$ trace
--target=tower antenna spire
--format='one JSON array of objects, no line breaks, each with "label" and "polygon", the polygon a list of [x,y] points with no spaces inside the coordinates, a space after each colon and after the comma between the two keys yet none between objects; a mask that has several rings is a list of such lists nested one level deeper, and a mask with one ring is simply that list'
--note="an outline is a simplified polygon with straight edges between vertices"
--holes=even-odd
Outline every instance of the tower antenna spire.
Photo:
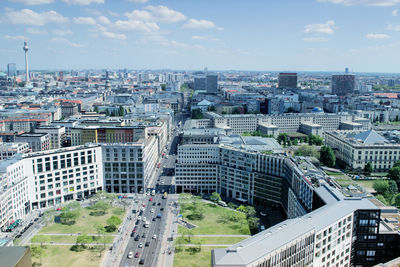
[{"label": "tower antenna spire", "polygon": [[27,53],[29,49],[25,33],[25,24],[24,27],[24,44],[23,49],[25,53],[25,64],[26,80],[26,84],[29,83],[29,76],[28,59],[28,53]]}]

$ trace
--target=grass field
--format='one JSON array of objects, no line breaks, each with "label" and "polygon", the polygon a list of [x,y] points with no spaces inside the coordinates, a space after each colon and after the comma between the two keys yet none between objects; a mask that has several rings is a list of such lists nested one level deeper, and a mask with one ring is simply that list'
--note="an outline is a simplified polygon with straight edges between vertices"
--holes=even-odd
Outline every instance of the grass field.
[{"label": "grass field", "polygon": [[369,192],[375,192],[374,188],[373,190],[373,185],[376,180],[356,180],[354,181],[363,187]]},{"label": "grass field", "polygon": [[[207,234],[211,235],[218,234],[224,235],[229,234],[235,235],[236,234],[241,234],[250,235],[250,230],[246,218],[245,214],[241,213],[209,203],[204,202],[200,199],[197,204],[203,209],[203,213],[204,217],[202,220],[190,220],[186,217],[192,212],[189,210],[180,210],[186,220],[198,226],[192,230],[188,230],[191,234],[195,235],[202,234]],[[237,220],[232,222],[232,221],[227,222],[221,220],[223,216],[227,216],[233,213],[237,216]],[[182,233],[183,227],[179,227],[177,232]]]},{"label": "grass field", "polygon": [[[44,236],[46,241],[44,242],[47,243],[51,242],[58,243],[68,243],[75,244],[78,236],[70,236],[50,235],[36,235],[29,241],[32,243],[40,243],[41,237]],[[105,243],[107,243],[108,244],[113,242],[114,236],[113,236],[110,235],[105,237]],[[97,241],[94,239],[92,243],[96,243]],[[101,242],[104,242],[102,238]]]},{"label": "grass field", "polygon": [[341,185],[343,187],[347,187],[349,185],[355,185],[355,183],[350,177],[344,176],[340,176],[342,177],[335,177],[335,181]]},{"label": "grass field", "polygon": [[44,227],[40,230],[39,234],[46,233],[73,233],[92,234],[97,232],[94,226],[96,222],[104,225],[106,224],[106,220],[113,215],[115,215],[123,219],[124,213],[123,209],[119,208],[113,208],[108,211],[108,213],[102,216],[89,216],[90,210],[86,208],[81,208],[80,216],[77,220],[75,224],[71,225],[65,225],[57,223],[51,223]]},{"label": "grass field", "polygon": [[344,176],[343,173],[339,172],[325,171],[324,171],[327,175],[332,176]]},{"label": "grass field", "polygon": [[[83,267],[81,266],[90,267],[96,267],[100,265],[101,256],[99,258],[99,252],[97,251],[86,250],[81,252],[76,252],[70,251],[70,246],[48,246],[45,250],[45,254],[42,258],[42,263],[41,267],[55,267],[53,266],[62,267]],[[32,258],[33,266],[39,265],[41,259]]]},{"label": "grass field", "polygon": [[191,239],[190,243],[193,244],[195,244],[199,242],[200,240],[201,244],[235,244],[247,238],[245,237],[192,237],[189,239]]},{"label": "grass field", "polygon": [[188,249],[187,247],[182,249],[182,251],[178,252],[175,251],[174,263],[173,266],[176,267],[210,267],[211,265],[211,250],[214,248],[218,248],[216,247],[203,247],[200,252],[195,253],[191,252],[189,248]]}]

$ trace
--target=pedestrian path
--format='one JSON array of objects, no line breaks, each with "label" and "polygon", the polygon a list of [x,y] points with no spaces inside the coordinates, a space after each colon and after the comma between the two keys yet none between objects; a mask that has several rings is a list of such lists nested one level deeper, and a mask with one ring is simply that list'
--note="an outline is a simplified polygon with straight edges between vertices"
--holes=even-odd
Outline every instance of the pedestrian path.
[{"label": "pedestrian path", "polygon": [[[41,233],[38,235],[55,236],[76,236],[83,235],[80,233]],[[118,234],[109,234],[103,235],[95,233],[90,233],[85,235],[92,236],[118,236]]]},{"label": "pedestrian path", "polygon": [[[28,245],[54,245],[67,246],[76,245],[76,243],[71,243],[49,242],[42,242],[44,243],[36,242],[29,242]],[[84,245],[95,246],[100,246],[104,245],[104,243],[84,243]],[[105,246],[106,245],[110,245],[113,243],[105,243]],[[80,242],[79,244],[81,244]]]}]

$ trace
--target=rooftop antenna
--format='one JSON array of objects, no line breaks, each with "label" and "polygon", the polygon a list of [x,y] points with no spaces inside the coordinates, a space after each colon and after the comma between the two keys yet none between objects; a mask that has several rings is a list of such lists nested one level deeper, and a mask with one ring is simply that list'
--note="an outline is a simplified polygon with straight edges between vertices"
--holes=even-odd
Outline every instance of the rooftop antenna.
[{"label": "rooftop antenna", "polygon": [[26,27],[24,24],[24,44],[23,49],[25,53],[25,64],[26,80],[26,84],[29,83],[29,76],[28,59],[28,55],[27,53],[29,49],[27,42],[26,33]]}]

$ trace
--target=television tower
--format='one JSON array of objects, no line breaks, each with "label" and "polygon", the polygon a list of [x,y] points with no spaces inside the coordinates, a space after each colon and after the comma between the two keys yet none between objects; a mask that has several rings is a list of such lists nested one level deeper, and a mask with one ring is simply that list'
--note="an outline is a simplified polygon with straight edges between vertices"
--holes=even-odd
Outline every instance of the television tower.
[{"label": "television tower", "polygon": [[29,49],[27,43],[27,41],[24,41],[24,44],[23,49],[25,52],[25,63],[26,79],[26,83],[30,82],[29,81],[29,77],[28,62],[28,57],[27,53]]}]

